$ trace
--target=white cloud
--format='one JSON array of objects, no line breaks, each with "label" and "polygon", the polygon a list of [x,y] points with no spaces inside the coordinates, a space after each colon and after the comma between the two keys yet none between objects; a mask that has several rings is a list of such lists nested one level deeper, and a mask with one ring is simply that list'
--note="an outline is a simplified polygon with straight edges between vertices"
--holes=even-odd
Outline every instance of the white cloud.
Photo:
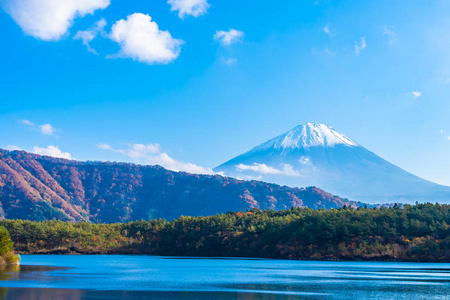
[{"label": "white cloud", "polygon": [[443,128],[442,130],[441,128],[440,133],[443,134],[444,132]]},{"label": "white cloud", "polygon": [[149,160],[154,159],[153,155],[157,155],[160,154],[160,145],[158,144],[133,144],[131,148],[127,150],[126,151],[126,155],[137,161],[142,160]]},{"label": "white cloud", "polygon": [[323,32],[325,32],[328,36],[333,37],[335,36],[335,34],[334,30],[331,29],[330,25],[328,25],[323,28]]},{"label": "white cloud", "polygon": [[128,16],[126,20],[122,19],[118,21],[112,26],[109,38],[118,43],[121,49],[117,54],[107,56],[111,58],[117,57],[126,58],[131,58],[140,62],[144,62],[150,64],[165,64],[177,58],[180,52],[180,47],[183,42],[182,40],[174,39],[169,32],[160,30],[157,24],[153,21],[149,15],[136,13]]},{"label": "white cloud", "polygon": [[24,119],[25,120],[21,120],[22,123],[27,125],[30,126],[34,126],[34,123],[28,120]]},{"label": "white cloud", "polygon": [[265,164],[253,163],[255,164],[251,165],[240,164],[236,166],[236,170],[239,171],[248,171],[248,170],[263,174],[279,174],[283,173],[279,170],[275,168],[268,166]]},{"label": "white cloud", "polygon": [[284,175],[291,176],[300,176],[300,173],[294,170],[293,166],[289,164],[283,164],[282,172]]},{"label": "white cloud", "polygon": [[[50,156],[59,158],[72,159],[72,157],[70,153],[61,151],[58,146],[50,145],[48,147],[44,148],[36,146],[34,146],[32,150],[30,152],[40,155]],[[25,150],[15,145],[8,145],[7,144],[6,149],[12,151],[22,151]]]},{"label": "white cloud", "polygon": [[228,46],[235,43],[239,41],[243,38],[244,34],[242,31],[239,31],[234,29],[230,29],[227,31],[222,31],[224,30],[216,31],[216,32],[214,36],[214,40],[219,40],[222,45],[227,46]]},{"label": "white cloud", "polygon": [[312,164],[310,157],[302,156],[302,158],[301,156],[299,160],[298,160],[301,165],[307,166],[311,166]]},{"label": "white cloud", "polygon": [[45,125],[41,125],[40,128],[41,132],[46,135],[53,135],[56,129],[50,124],[43,124]]},{"label": "white cloud", "polygon": [[[33,130],[39,130],[42,134],[49,135],[54,135],[57,129],[50,124],[37,125],[32,122],[28,120],[24,119],[25,120],[21,120],[22,123],[33,128]],[[54,137],[58,138],[58,136],[56,136]]]},{"label": "white cloud", "polygon": [[224,58],[223,61],[225,64],[229,65],[233,64],[237,62],[237,59],[235,58],[229,57],[231,58]]},{"label": "white cloud", "polygon": [[16,151],[24,150],[19,147],[15,145],[7,145],[6,148],[6,150],[14,151],[18,150]]},{"label": "white cloud", "polygon": [[239,164],[235,166],[236,170],[241,172],[244,171],[252,171],[260,174],[267,175],[280,175],[295,176],[299,176],[300,174],[296,171],[294,170],[292,165],[286,164],[282,164],[282,169],[278,169],[267,165],[263,163],[262,164],[258,163],[253,163],[253,165],[251,165]]},{"label": "white cloud", "polygon": [[88,14],[93,14],[95,10],[104,9],[109,6],[111,0],[3,0],[3,6],[6,11],[22,29],[24,33],[45,41],[55,41],[60,39],[67,34],[68,30],[73,24],[73,20],[77,17],[82,17]]},{"label": "white cloud", "polygon": [[96,145],[96,146],[101,149],[106,150],[113,150],[113,149],[109,144],[101,143],[99,144]]},{"label": "white cloud", "polygon": [[90,46],[90,42],[94,39],[96,38],[99,33],[103,33],[104,28],[107,24],[106,20],[102,18],[97,22],[96,22],[94,26],[84,31],[78,31],[74,37],[73,39],[76,40],[81,39],[84,46],[86,46],[88,51],[94,54],[98,54],[97,51]]},{"label": "white cloud", "polygon": [[158,144],[132,144],[129,148],[125,149],[115,149],[108,144],[98,144],[97,147],[105,150],[109,150],[114,152],[119,153],[130,158],[134,162],[144,164],[155,165],[159,165],[170,170],[177,171],[183,171],[191,173],[202,174],[214,174],[213,170],[209,168],[205,168],[192,163],[189,163],[178,161],[170,157],[167,153],[161,152],[160,145]]},{"label": "white cloud", "polygon": [[386,25],[382,27],[383,32],[382,35],[388,37],[388,40],[389,44],[393,44],[395,42],[396,34],[394,30],[395,30],[395,28],[394,26],[390,26]]},{"label": "white cloud", "polygon": [[190,15],[196,17],[206,14],[208,9],[211,5],[206,1],[208,0],[168,0],[168,2],[167,2],[171,7],[171,11],[178,11],[178,16],[182,19],[186,16]]},{"label": "white cloud", "polygon": [[355,43],[355,54],[358,55],[359,55],[360,51],[364,50],[367,46],[366,42],[365,37],[361,37],[360,43],[356,42]]},{"label": "white cloud", "polygon": [[310,157],[305,156],[301,156],[299,160],[298,159],[299,164],[303,166],[301,170],[302,170],[302,173],[313,171],[313,172],[317,170],[315,165],[313,163]]},{"label": "white cloud", "polygon": [[421,96],[422,95],[421,92],[417,91],[413,91],[412,93],[411,91],[412,96],[414,97],[412,98],[417,98]]},{"label": "white cloud", "polygon": [[71,154],[67,152],[63,152],[56,146],[51,145],[46,148],[42,148],[40,147],[34,146],[32,151],[30,152],[41,155],[50,156],[58,158],[72,159],[72,158]]},{"label": "white cloud", "polygon": [[239,180],[247,180],[245,181],[254,180],[263,181],[264,179],[265,178],[261,175],[245,175],[241,174],[238,176],[231,176]]}]

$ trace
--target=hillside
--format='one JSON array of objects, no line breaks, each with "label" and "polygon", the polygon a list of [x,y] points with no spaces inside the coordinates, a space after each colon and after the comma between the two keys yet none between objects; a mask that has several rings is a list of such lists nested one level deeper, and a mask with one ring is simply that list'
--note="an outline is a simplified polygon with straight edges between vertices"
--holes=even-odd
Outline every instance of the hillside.
[{"label": "hillside", "polygon": [[66,221],[119,222],[156,218],[175,219],[182,215],[197,216],[205,216],[230,211],[240,211],[253,208],[281,210],[292,207],[327,208],[334,208],[346,205],[356,205],[356,203],[325,192],[318,188],[293,188],[257,181],[246,181],[215,175],[198,175],[170,171],[159,166],[146,166],[123,163],[99,162],[82,162],[41,156],[21,151],[0,150],[0,217],[10,219],[45,220],[57,219]]},{"label": "hillside", "polygon": [[0,221],[0,226],[4,226],[10,231],[16,252],[29,254],[48,253],[115,254],[141,254],[208,257],[258,257],[284,259],[369,260],[422,261],[450,262],[450,205],[429,204],[407,205],[388,208],[347,208],[328,210],[313,210],[305,208],[295,208],[279,211],[253,209],[246,212],[232,212],[206,217],[181,217],[172,221],[155,220],[113,224],[72,223],[56,221],[35,222],[19,220],[10,220]]}]

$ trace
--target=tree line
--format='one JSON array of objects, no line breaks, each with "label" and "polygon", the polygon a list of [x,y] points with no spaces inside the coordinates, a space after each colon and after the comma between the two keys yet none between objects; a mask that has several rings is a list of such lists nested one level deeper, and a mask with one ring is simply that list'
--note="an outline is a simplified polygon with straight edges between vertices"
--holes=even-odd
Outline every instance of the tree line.
[{"label": "tree line", "polygon": [[449,205],[427,203],[423,204],[375,208],[358,208],[346,207],[328,210],[322,209],[294,208],[279,211],[254,209],[243,212],[231,212],[204,217],[188,217],[184,216],[169,222],[162,219],[124,223],[96,224],[83,222],[79,223],[56,221],[47,221],[39,222],[19,220],[4,220],[0,222],[10,233],[16,251],[20,253],[72,253],[95,254],[143,254],[177,256],[251,257],[290,259],[430,261],[443,262],[450,262],[450,224]]}]

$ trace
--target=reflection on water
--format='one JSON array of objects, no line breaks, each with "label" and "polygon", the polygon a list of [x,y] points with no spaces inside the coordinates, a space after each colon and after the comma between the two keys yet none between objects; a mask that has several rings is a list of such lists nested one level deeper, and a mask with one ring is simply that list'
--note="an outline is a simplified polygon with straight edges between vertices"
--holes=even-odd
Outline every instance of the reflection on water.
[{"label": "reflection on water", "polygon": [[[107,299],[134,299],[139,300],[150,299],[154,300],[183,299],[208,300],[212,299],[223,300],[235,299],[242,300],[279,300],[277,299],[290,300],[299,299],[298,296],[280,295],[269,295],[250,293],[209,292],[166,292],[124,291],[89,291],[79,290],[59,289],[11,288],[0,288],[0,291],[4,289],[7,294],[2,294],[2,300],[13,300],[21,299],[28,300],[55,299],[68,300],[91,299],[96,299],[100,300]],[[302,299],[322,299],[315,297],[302,297]]]},{"label": "reflection on water", "polygon": [[21,265],[8,265],[10,266],[0,267],[0,281],[12,279],[10,278],[14,276],[19,276],[21,267],[19,266]]},{"label": "reflection on water", "polygon": [[25,255],[21,258],[23,264],[0,272],[0,299],[201,299],[353,299],[358,298],[385,299],[447,299],[450,289],[450,264],[359,262],[329,262],[246,259],[195,259],[140,256],[101,256]]},{"label": "reflection on water", "polygon": [[[58,270],[63,270],[68,268],[46,266],[24,265],[11,265],[0,268],[0,286],[1,286],[1,281],[18,281],[23,280],[27,278],[27,276],[39,276],[40,272],[44,272]],[[78,296],[72,297],[73,296],[67,297],[63,296],[63,294],[57,292],[56,290],[46,294],[50,296],[46,298],[45,292],[38,289],[11,289],[5,287],[0,287],[0,300],[7,299],[46,299],[50,298],[55,299],[55,295],[57,299],[82,299]],[[81,293],[75,293],[74,295],[79,294]],[[61,295],[61,298],[59,296],[57,295]]]}]

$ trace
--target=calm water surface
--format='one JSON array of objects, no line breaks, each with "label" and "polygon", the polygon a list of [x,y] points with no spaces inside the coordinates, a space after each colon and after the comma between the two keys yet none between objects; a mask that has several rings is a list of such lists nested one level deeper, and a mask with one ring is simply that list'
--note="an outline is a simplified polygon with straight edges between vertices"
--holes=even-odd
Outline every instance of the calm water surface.
[{"label": "calm water surface", "polygon": [[361,262],[335,262],[293,261],[254,259],[237,259],[183,258],[144,256],[46,255],[22,255],[22,267],[0,272],[0,299],[358,299],[450,299],[450,264]]}]

